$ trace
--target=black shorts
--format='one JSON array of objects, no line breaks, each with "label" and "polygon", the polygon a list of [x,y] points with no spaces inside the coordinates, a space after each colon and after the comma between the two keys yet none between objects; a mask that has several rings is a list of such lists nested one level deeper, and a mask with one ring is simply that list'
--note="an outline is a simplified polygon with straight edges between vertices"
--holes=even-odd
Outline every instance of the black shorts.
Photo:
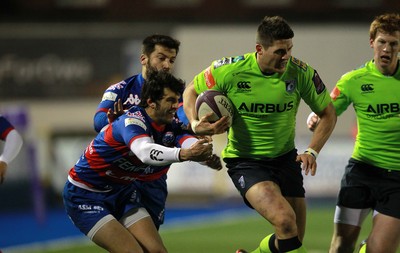
[{"label": "black shorts", "polygon": [[293,150],[279,157],[270,159],[268,158],[258,160],[254,159],[236,158],[225,158],[224,161],[228,169],[228,173],[232,180],[235,186],[242,196],[246,204],[251,207],[245,197],[245,195],[249,188],[257,183],[265,181],[273,181],[279,186],[283,196],[288,197],[295,197],[304,198],[305,192],[303,185],[303,177],[301,171],[300,163],[296,162],[297,150],[293,148]]},{"label": "black shorts", "polygon": [[383,214],[400,219],[400,171],[396,171],[384,169],[367,164],[351,158],[346,167],[341,183],[341,187],[338,198],[337,205],[345,207],[358,209],[371,208]]}]

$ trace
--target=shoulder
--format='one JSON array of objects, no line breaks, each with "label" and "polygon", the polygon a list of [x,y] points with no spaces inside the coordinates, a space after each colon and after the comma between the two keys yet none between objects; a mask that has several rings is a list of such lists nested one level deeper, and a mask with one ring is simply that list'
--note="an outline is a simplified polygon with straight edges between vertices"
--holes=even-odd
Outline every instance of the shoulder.
[{"label": "shoulder", "polygon": [[[134,75],[132,76],[127,78],[121,81],[110,85],[107,89],[109,91],[114,91],[126,89],[126,88],[134,85],[137,84],[140,79],[140,76],[142,75]],[[142,83],[141,81],[140,84]]]},{"label": "shoulder", "polygon": [[[256,64],[256,60],[255,53],[249,53],[241,55],[229,57],[225,57],[218,60],[213,61],[212,65],[208,69],[208,71],[211,71],[212,75],[217,77],[218,78],[224,78],[228,76],[233,76],[238,72],[248,71]],[[207,75],[207,71],[206,69],[206,73]]]},{"label": "shoulder", "polygon": [[288,65],[289,67],[304,71],[305,72],[310,69],[312,70],[314,69],[305,62],[293,56],[289,59]]},{"label": "shoulder", "polygon": [[246,54],[244,55],[229,57],[224,57],[220,59],[216,60],[212,63],[214,69],[217,69],[224,66],[229,67],[234,66],[238,64],[246,62],[246,60],[250,59],[251,57],[251,55],[250,54]]},{"label": "shoulder", "polygon": [[340,80],[343,81],[350,81],[357,80],[364,76],[369,74],[371,70],[371,65],[374,62],[370,61],[352,70],[347,72],[341,76]]},{"label": "shoulder", "polygon": [[115,121],[116,123],[124,128],[133,127],[138,127],[142,128],[146,131],[150,128],[151,124],[147,119],[144,111],[141,107],[137,106],[132,106],[126,113],[122,115]]}]

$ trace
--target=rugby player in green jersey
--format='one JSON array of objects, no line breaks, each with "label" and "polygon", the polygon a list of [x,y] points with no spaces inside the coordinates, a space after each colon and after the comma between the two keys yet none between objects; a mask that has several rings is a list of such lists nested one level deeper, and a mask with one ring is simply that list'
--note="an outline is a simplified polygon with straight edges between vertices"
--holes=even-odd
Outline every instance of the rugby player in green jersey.
[{"label": "rugby player in green jersey", "polygon": [[[198,120],[195,110],[195,100],[202,91],[212,89],[225,93],[234,105],[234,115],[232,124],[228,132],[228,144],[221,153],[226,164],[232,181],[243,197],[246,204],[255,210],[274,226],[275,233],[267,236],[253,252],[307,252],[301,244],[305,233],[306,215],[305,192],[303,185],[302,169],[308,174],[315,175],[317,166],[316,161],[317,156],[333,130],[336,122],[336,116],[327,91],[317,72],[309,65],[291,56],[293,31],[284,19],[278,16],[270,17],[266,16],[262,21],[257,30],[255,51],[241,56],[225,58],[213,62],[210,66],[195,77],[185,90],[183,99],[185,112],[195,133],[201,135],[210,135],[224,133],[229,125],[226,116],[215,122],[208,122],[207,115]],[[298,154],[294,144],[296,112],[302,98],[321,119],[305,153]],[[242,249],[236,252],[247,252]]]},{"label": "rugby player in green jersey", "polygon": [[[362,246],[360,252],[387,253],[394,253],[398,249],[400,240],[400,129],[400,72],[398,54],[400,50],[400,14],[384,14],[375,18],[370,27],[370,45],[374,52],[373,60],[369,61],[359,68],[343,75],[337,83],[331,94],[332,99],[337,115],[345,111],[349,105],[353,104],[357,119],[358,132],[355,142],[353,153],[345,169],[338,198],[334,220],[335,226],[329,253],[352,253],[354,249],[364,220],[370,211],[374,209],[372,229],[364,246]],[[308,122],[309,129],[313,129],[317,124],[318,116],[310,116]]]}]

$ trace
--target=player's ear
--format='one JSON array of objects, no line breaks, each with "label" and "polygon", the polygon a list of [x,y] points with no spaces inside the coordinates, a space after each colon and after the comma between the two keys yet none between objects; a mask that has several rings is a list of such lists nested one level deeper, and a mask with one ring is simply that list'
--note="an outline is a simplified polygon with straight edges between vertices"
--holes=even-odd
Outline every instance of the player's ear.
[{"label": "player's ear", "polygon": [[153,109],[157,108],[156,107],[156,103],[154,102],[149,98],[148,97],[147,102],[148,107],[152,108]]},{"label": "player's ear", "polygon": [[370,41],[370,47],[373,48],[374,46],[373,42],[374,44],[374,39],[371,38]]},{"label": "player's ear", "polygon": [[263,48],[261,44],[257,43],[256,46],[256,51],[259,55],[260,53],[261,55],[262,51]]},{"label": "player's ear", "polygon": [[146,55],[142,54],[141,53],[140,59],[141,65],[145,66],[146,65],[148,61],[148,57]]}]

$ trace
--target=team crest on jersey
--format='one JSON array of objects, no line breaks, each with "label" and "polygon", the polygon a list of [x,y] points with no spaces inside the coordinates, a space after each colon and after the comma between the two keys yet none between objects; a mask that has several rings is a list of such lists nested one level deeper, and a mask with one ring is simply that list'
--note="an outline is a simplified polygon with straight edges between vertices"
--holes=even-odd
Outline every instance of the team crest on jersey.
[{"label": "team crest on jersey", "polygon": [[173,132],[169,131],[165,133],[162,139],[162,141],[163,145],[169,147],[173,146],[175,140],[175,136]]},{"label": "team crest on jersey", "polygon": [[286,87],[286,91],[289,93],[293,93],[296,88],[296,84],[297,84],[296,80],[287,80],[285,81]]},{"label": "team crest on jersey", "polygon": [[107,91],[109,92],[106,92],[103,94],[102,101],[107,101],[105,100],[111,101],[115,101],[117,97],[117,94],[113,92]]},{"label": "team crest on jersey", "polygon": [[325,89],[326,88],[325,85],[321,79],[319,75],[315,69],[314,71],[314,75],[312,79],[315,87],[316,91],[317,94],[321,94]]},{"label": "team crest on jersey", "polygon": [[125,121],[125,127],[129,126],[130,125],[135,125],[139,126],[145,130],[147,130],[147,126],[145,125],[143,121],[137,118],[126,118]]}]

